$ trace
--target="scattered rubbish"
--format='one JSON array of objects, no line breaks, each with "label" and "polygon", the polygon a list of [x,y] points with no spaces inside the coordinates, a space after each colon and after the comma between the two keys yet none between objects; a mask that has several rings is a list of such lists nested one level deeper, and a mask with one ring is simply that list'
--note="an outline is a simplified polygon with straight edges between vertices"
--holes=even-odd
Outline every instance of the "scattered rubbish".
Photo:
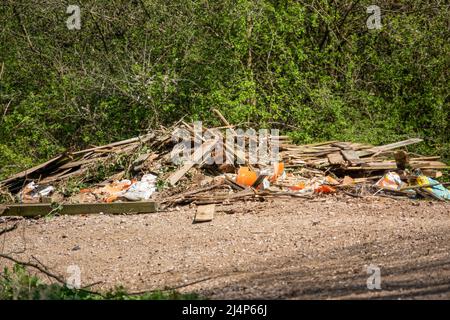
[{"label": "scattered rubbish", "polygon": [[325,177],[327,183],[331,185],[338,185],[340,184],[337,180],[332,177],[328,175],[328,176]]},{"label": "scattered rubbish", "polygon": [[300,182],[296,185],[287,187],[290,188],[288,189],[295,191],[299,191],[305,189],[305,184],[304,182]]},{"label": "scattered rubbish", "polygon": [[278,178],[283,178],[285,174],[284,167],[284,163],[280,162],[281,163],[275,163],[274,166],[274,172],[272,176],[270,177],[269,181],[273,183],[273,182],[277,181]]},{"label": "scattered rubbish", "polygon": [[444,187],[442,184],[435,180],[431,178],[422,175],[417,177],[417,181],[418,185],[423,187],[422,189],[427,191],[434,195],[436,197],[441,200],[450,200],[450,190]]},{"label": "scattered rubbish", "polygon": [[156,181],[157,177],[151,174],[147,174],[142,177],[141,181],[133,183],[130,188],[122,196],[131,201],[137,201],[148,200],[151,196],[156,190]]},{"label": "scattered rubbish", "polygon": [[394,172],[387,172],[375,185],[381,188],[392,190],[400,190],[404,184],[398,174]]},{"label": "scattered rubbish", "polygon": [[48,186],[43,189],[39,191],[38,192],[39,196],[43,197],[47,197],[51,195],[54,191],[54,187],[52,186]]},{"label": "scattered rubbish", "polygon": [[52,186],[40,186],[33,181],[26,185],[23,189],[19,194],[19,198],[20,202],[24,203],[28,203],[39,202],[41,198],[50,196],[54,191],[56,189]]},{"label": "scattered rubbish", "polygon": [[343,178],[342,185],[345,186],[350,186],[354,184],[355,183],[354,179],[350,178],[352,177],[346,176]]},{"label": "scattered rubbish", "polygon": [[115,201],[127,190],[132,186],[132,182],[131,181],[126,179],[127,180],[116,181],[110,184],[105,186],[99,190],[101,194],[106,195],[103,199],[104,202],[110,203]]},{"label": "scattered rubbish", "polygon": [[114,181],[103,186],[95,188],[85,189],[80,190],[80,194],[91,194],[95,196],[95,198],[103,202],[109,203],[113,202],[117,200],[122,196],[124,192],[130,188],[133,182],[127,179],[119,181]]},{"label": "scattered rubbish", "polygon": [[336,191],[335,189],[330,186],[326,185],[322,185],[314,189],[314,192],[317,193],[322,193],[326,194],[329,193],[335,193]]},{"label": "scattered rubbish", "polygon": [[[77,214],[85,211],[110,213],[155,210],[148,207],[141,208],[139,203],[145,204],[150,198],[165,207],[193,204],[198,205],[198,219],[215,211],[206,205],[222,204],[226,205],[234,201],[246,201],[252,199],[260,201],[276,197],[288,197],[310,199],[335,194],[349,195],[353,197],[361,197],[378,195],[397,198],[406,197],[424,198],[448,201],[450,191],[435,179],[443,176],[442,170],[450,168],[436,156],[425,156],[406,152],[406,147],[421,142],[421,139],[410,139],[380,146],[362,143],[333,141],[302,145],[294,144],[288,136],[270,136],[279,142],[278,159],[271,164],[250,164],[249,145],[255,138],[244,133],[243,140],[247,142],[242,150],[228,147],[223,128],[230,129],[235,135],[238,130],[226,120],[219,111],[213,110],[225,127],[203,129],[201,138],[194,130],[194,125],[181,121],[169,128],[162,128],[137,137],[75,152],[66,152],[46,162],[14,175],[0,183],[0,189],[16,197],[22,203],[42,203],[32,207],[8,205],[4,212],[27,216],[46,214],[51,206],[42,202],[51,202],[57,196],[65,214]],[[188,140],[197,141],[201,146],[177,162],[173,162],[174,143],[172,133],[177,129],[188,131]],[[79,191],[63,193],[59,191],[69,179],[82,182],[83,188]],[[234,159],[231,163],[209,162],[204,159],[218,159],[226,157]],[[122,204],[132,204],[123,208]],[[220,145],[225,147],[218,152]],[[421,174],[412,173],[421,170]]]}]

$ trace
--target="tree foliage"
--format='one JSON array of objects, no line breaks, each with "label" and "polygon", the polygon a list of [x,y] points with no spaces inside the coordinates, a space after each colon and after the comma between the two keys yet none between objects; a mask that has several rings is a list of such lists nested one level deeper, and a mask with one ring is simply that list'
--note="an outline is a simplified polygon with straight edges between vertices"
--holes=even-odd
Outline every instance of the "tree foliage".
[{"label": "tree foliage", "polygon": [[[418,150],[450,157],[449,61],[449,4],[445,1],[377,1],[382,17],[382,30],[369,30],[365,24],[369,16],[365,9],[374,1],[344,0],[312,0],[308,1],[276,0],[96,0],[70,1],[6,0],[0,6],[0,177],[22,169],[62,151],[134,136],[142,130],[174,122],[183,116],[192,119],[200,119],[210,124],[219,124],[210,111],[212,107],[219,108],[231,122],[245,126],[280,128],[300,142],[333,139],[385,143],[408,137],[422,137],[427,141]],[[69,4],[78,4],[81,9],[81,30],[68,30],[66,9]]]}]

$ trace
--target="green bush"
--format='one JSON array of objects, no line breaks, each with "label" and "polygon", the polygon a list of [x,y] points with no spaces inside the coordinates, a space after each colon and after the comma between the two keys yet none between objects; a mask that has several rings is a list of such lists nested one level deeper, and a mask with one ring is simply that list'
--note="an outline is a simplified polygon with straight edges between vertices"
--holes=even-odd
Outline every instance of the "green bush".
[{"label": "green bush", "polygon": [[162,1],[89,0],[81,2],[82,28],[78,32],[66,29],[66,3],[55,1],[12,1],[0,6],[1,42],[0,48],[0,178],[46,159],[66,149],[76,149],[134,136],[149,128],[170,124],[184,116],[211,124],[219,123],[210,110],[217,107],[235,125],[279,128],[299,142],[335,139],[368,142],[376,144],[387,143],[409,137],[422,137],[426,141],[413,150],[426,154],[438,154],[450,160],[449,52],[448,31],[449,5],[439,1],[377,1],[381,9],[383,29],[368,30],[366,9],[373,1],[317,1],[225,0],[219,1],[189,0]]},{"label": "green bush", "polygon": [[45,284],[36,276],[30,274],[23,266],[16,264],[12,270],[5,268],[2,274],[0,274],[0,300],[176,300],[190,300],[201,299],[197,294],[182,294],[175,291],[158,291],[136,294],[129,294],[122,287],[105,293],[96,293],[85,290],[72,289],[60,284]]}]

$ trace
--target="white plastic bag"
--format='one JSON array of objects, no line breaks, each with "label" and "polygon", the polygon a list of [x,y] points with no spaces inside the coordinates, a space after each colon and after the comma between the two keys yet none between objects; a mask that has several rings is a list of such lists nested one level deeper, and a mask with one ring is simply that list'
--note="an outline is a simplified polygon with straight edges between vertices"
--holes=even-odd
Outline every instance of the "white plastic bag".
[{"label": "white plastic bag", "polygon": [[137,201],[148,200],[151,196],[156,190],[156,183],[157,177],[151,174],[147,174],[142,177],[141,181],[134,183],[122,196],[131,201]]}]

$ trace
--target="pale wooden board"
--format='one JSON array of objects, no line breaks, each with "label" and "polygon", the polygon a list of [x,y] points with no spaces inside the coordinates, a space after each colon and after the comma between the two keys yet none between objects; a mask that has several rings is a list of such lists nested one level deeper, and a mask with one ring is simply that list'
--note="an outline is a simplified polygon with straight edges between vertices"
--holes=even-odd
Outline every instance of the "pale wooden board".
[{"label": "pale wooden board", "polygon": [[352,150],[341,150],[341,153],[346,160],[350,162],[351,165],[357,165],[362,163],[362,162],[356,152]]},{"label": "pale wooden board", "polygon": [[335,165],[340,165],[344,163],[344,159],[341,154],[336,152],[337,153],[332,153],[327,155],[328,160],[330,164]]},{"label": "pale wooden board", "polygon": [[357,154],[361,157],[369,155],[394,149],[407,146],[409,145],[418,143],[423,141],[423,139],[415,138],[411,139],[410,139],[394,143],[381,146],[379,146],[369,149],[361,151],[358,151]]},{"label": "pale wooden board", "polygon": [[152,213],[157,211],[158,207],[156,202],[141,201],[143,202],[127,202],[105,203],[73,204],[62,204],[60,210],[54,210],[50,204],[22,204],[4,205],[4,207],[0,207],[0,212],[2,216],[20,216],[29,217],[44,216],[52,212],[56,214],[67,215],[94,214],[98,213],[111,214],[140,213]]},{"label": "pale wooden board", "polygon": [[211,204],[207,205],[202,205],[197,207],[197,210],[193,223],[208,222],[213,220],[214,216],[215,208],[215,204]]},{"label": "pale wooden board", "polygon": [[190,160],[186,162],[183,166],[172,174],[167,180],[169,184],[173,186],[191,169],[194,165],[200,163],[204,155],[211,151],[219,140],[219,137],[216,138],[209,140],[202,144],[201,148],[199,148],[195,151]]},{"label": "pale wooden board", "polygon": [[337,143],[333,143],[332,145],[339,148],[343,150],[347,150],[351,149],[351,143],[347,142],[335,142]]},{"label": "pale wooden board", "polygon": [[18,179],[25,178],[29,175],[52,164],[56,163],[61,160],[70,160],[64,155],[60,155],[46,162],[26,170],[16,174],[7,179],[0,182],[0,186],[5,185],[14,180]]}]

